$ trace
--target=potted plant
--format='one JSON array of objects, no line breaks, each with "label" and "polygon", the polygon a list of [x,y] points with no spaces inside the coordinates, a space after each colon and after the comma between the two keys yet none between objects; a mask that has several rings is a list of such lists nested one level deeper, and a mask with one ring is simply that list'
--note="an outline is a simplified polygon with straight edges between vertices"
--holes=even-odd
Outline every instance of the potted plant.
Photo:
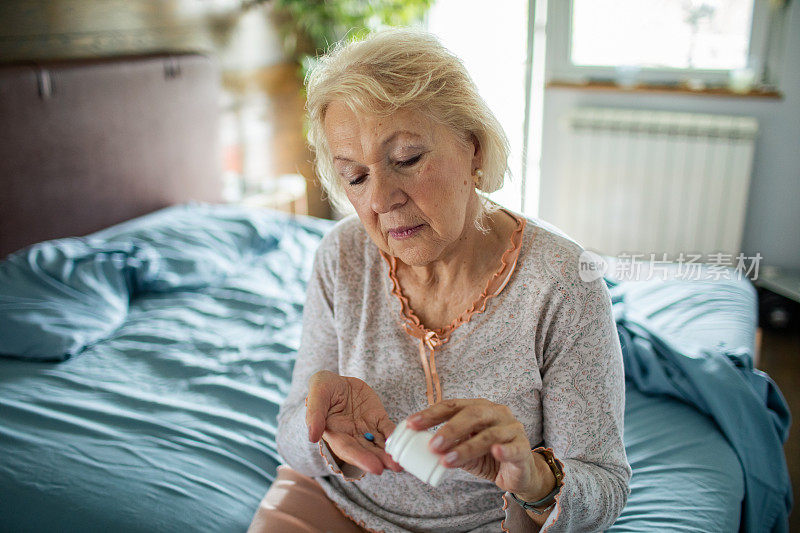
[{"label": "potted plant", "polygon": [[[434,0],[271,0],[275,20],[282,36],[286,53],[306,70],[311,60],[334,43],[344,38],[359,39],[382,27],[408,25],[421,21]],[[255,0],[255,3],[264,3],[270,0]]]}]

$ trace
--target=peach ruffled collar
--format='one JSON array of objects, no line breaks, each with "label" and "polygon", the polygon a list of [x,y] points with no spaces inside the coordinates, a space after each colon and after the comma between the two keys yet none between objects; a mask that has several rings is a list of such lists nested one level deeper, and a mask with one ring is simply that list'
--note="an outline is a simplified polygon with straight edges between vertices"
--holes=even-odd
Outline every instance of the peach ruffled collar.
[{"label": "peach ruffled collar", "polygon": [[510,244],[501,257],[501,264],[499,268],[488,281],[483,291],[470,307],[453,320],[449,325],[436,330],[427,329],[411,308],[408,299],[403,293],[397,275],[397,258],[382,251],[379,252],[389,266],[389,276],[392,282],[392,294],[400,300],[405,331],[419,341],[420,359],[425,373],[428,403],[432,405],[442,399],[441,386],[435,364],[435,350],[448,341],[452,333],[461,325],[468,322],[473,315],[484,312],[489,300],[499,294],[507,284],[516,267],[521,249],[523,233],[526,225],[526,218],[504,209],[502,210],[508,214],[518,223],[510,238]]}]

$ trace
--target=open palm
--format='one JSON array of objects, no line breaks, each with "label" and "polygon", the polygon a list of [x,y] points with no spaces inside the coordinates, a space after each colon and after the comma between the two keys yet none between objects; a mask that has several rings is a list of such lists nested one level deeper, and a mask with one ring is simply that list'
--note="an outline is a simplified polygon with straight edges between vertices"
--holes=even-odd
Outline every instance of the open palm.
[{"label": "open palm", "polygon": [[[309,394],[307,400],[306,422],[309,428],[309,438],[313,443],[323,438],[334,455],[343,461],[375,474],[380,474],[385,467],[399,472],[400,466],[384,451],[385,441],[394,429],[395,425],[389,418],[383,405],[375,391],[359,378],[341,376],[324,370],[313,375],[309,382]],[[364,433],[371,433],[374,437],[373,443],[366,439]]]}]

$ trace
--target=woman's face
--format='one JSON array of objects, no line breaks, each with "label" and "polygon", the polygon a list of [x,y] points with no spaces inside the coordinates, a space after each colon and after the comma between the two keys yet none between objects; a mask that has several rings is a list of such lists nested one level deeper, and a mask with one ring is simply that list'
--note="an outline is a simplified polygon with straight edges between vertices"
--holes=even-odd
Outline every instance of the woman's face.
[{"label": "woman's face", "polygon": [[415,111],[402,110],[388,116],[357,114],[340,101],[329,105],[325,118],[324,128],[338,174],[348,198],[371,238],[380,249],[395,256],[408,265],[421,266],[441,258],[466,241],[479,204],[473,188],[472,174],[480,165],[480,152],[476,142],[461,139],[448,128]]}]

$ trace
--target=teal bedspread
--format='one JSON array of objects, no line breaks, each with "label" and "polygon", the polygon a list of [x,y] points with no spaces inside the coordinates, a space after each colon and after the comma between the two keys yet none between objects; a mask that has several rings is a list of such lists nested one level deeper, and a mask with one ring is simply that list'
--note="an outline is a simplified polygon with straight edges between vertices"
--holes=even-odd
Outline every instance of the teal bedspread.
[{"label": "teal bedspread", "polygon": [[[742,531],[788,533],[788,518],[794,498],[782,446],[788,437],[791,418],[787,404],[778,387],[767,374],[753,367],[753,355],[748,342],[738,346],[718,335],[694,335],[684,333],[671,339],[642,312],[643,307],[634,290],[632,301],[627,300],[629,288],[621,284],[611,288],[614,313],[621,344],[628,388],[627,401],[635,401],[632,389],[655,398],[675,398],[708,417],[730,446],[741,468],[744,492],[741,516]],[[672,287],[668,301],[661,300],[664,307],[705,294],[707,300],[695,301],[694,308],[707,310],[714,319],[725,318],[725,311],[738,301],[744,309],[756,307],[748,299],[755,293],[748,281],[731,279],[711,282],[673,280],[659,283],[657,289]],[[692,453],[693,460],[702,457],[697,473],[709,459],[702,449],[691,450],[692,439],[699,434],[709,434],[710,430],[698,431],[682,416],[669,421],[668,429],[684,436],[688,445],[682,454]],[[713,308],[720,293],[727,295],[721,310]],[[739,313],[739,318],[746,322],[746,313]],[[714,483],[713,487],[723,488],[727,485]],[[740,484],[728,482],[727,488]],[[652,428],[653,434],[659,434],[658,428]],[[706,329],[711,325],[706,317]]]},{"label": "teal bedspread", "polygon": [[[304,292],[316,245],[332,223],[228,206],[189,205],[170,208],[84,238],[41,243],[0,262],[0,355],[0,427],[0,531],[208,531],[244,531],[281,461],[275,447],[276,414],[287,391],[300,334]],[[745,489],[744,472],[735,451],[712,418],[676,398],[644,394],[627,383],[625,443],[634,472],[629,502],[614,531],[737,531]],[[696,339],[706,345],[751,343],[753,334],[728,335],[729,317],[704,311],[691,322],[703,333]],[[744,287],[739,298],[730,300],[744,313],[754,316],[752,295]],[[654,299],[642,298],[654,310]]]},{"label": "teal bedspread", "polygon": [[[287,392],[300,335],[305,283],[310,274],[314,250],[329,223],[307,218],[292,220],[278,214],[222,207],[188,206],[174,208],[98,234],[85,242],[72,240],[41,245],[11,258],[10,262],[32,265],[30,256],[50,258],[48,276],[37,286],[28,286],[29,298],[23,302],[18,285],[9,286],[9,261],[0,265],[0,318],[18,317],[13,329],[5,321],[0,351],[53,360],[70,357],[59,363],[0,360],[0,531],[173,531],[244,532],[280,461],[274,439],[278,407]],[[39,332],[19,326],[37,307],[36,297],[48,291],[56,296],[39,304],[50,323],[38,322]],[[68,269],[62,256],[77,249],[85,260]],[[89,260],[88,246],[105,249]],[[85,350],[76,349],[83,341],[91,341]],[[113,265],[107,250],[116,248]],[[88,335],[80,326],[90,324]]]}]

